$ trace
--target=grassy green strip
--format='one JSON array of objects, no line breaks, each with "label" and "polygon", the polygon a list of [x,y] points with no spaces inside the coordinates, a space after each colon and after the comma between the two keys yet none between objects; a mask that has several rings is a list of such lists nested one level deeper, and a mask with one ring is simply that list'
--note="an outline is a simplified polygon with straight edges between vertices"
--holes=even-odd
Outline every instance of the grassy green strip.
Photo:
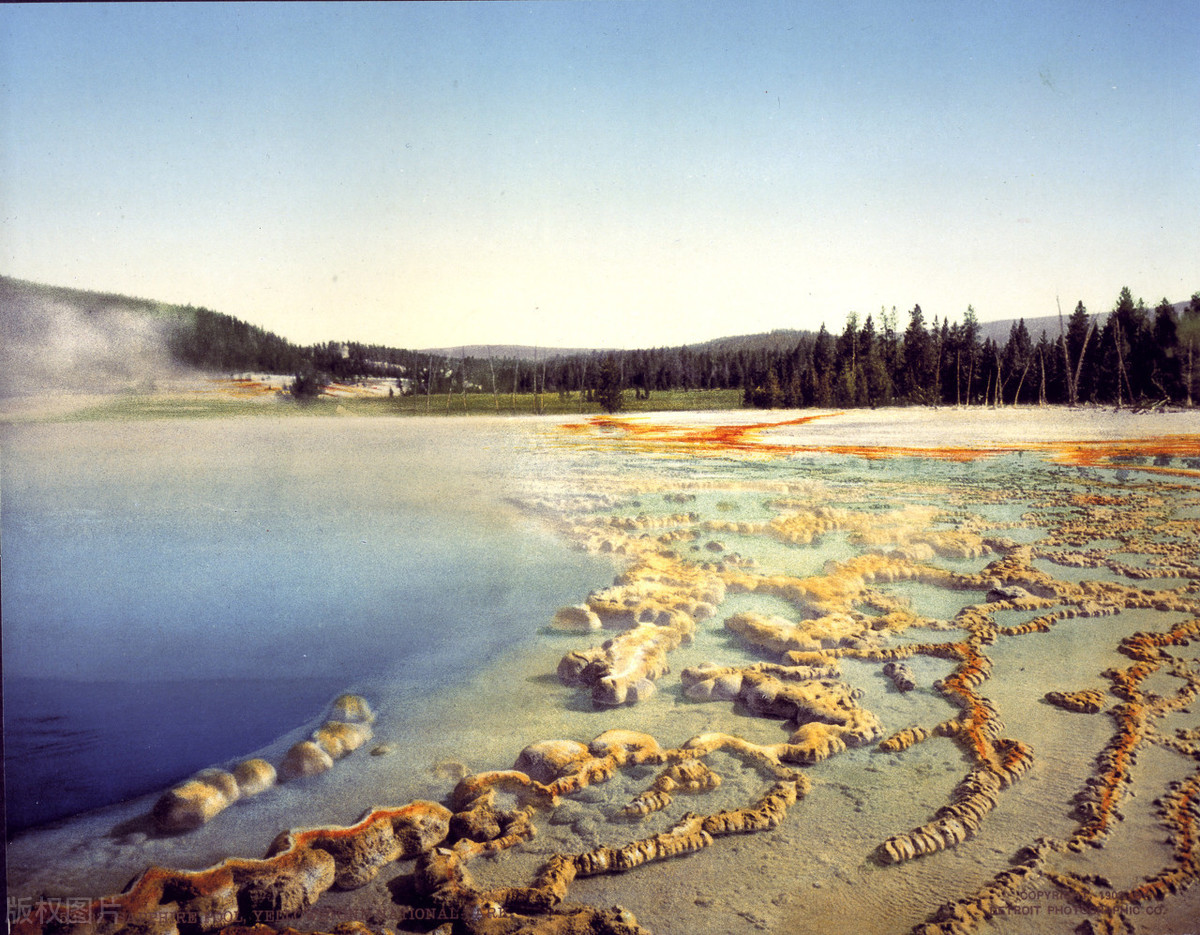
[{"label": "grassy green strip", "polygon": [[[502,394],[498,397],[482,393],[455,394],[451,396],[399,396],[390,398],[334,397],[323,396],[303,403],[284,395],[240,399],[216,394],[128,394],[115,395],[104,402],[63,414],[47,417],[44,421],[150,420],[155,419],[219,418],[235,416],[304,417],[335,416],[523,416],[536,415],[561,416],[602,414],[598,405],[581,400],[577,393],[564,397],[557,394]],[[652,393],[649,399],[635,399],[627,392],[622,414],[702,410],[725,410],[742,408],[741,390],[678,390]]]}]

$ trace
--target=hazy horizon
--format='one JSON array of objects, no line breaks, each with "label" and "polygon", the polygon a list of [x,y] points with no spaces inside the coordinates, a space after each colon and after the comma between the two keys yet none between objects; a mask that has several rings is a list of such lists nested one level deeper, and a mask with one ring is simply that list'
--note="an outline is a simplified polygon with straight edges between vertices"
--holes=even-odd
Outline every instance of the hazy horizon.
[{"label": "hazy horizon", "polygon": [[866,3],[846,9],[801,3],[521,3],[380,5],[134,4],[0,6],[3,226],[0,268],[18,279],[214,308],[303,344],[338,337],[411,348],[490,344],[620,348],[670,346],[780,329],[839,330],[846,317],[921,305],[927,317],[960,320],[969,303],[983,322],[1067,313],[1081,299],[1093,313],[1110,309],[1123,285],[1148,303],[1183,300],[1200,288],[1200,254],[1192,231],[1200,206],[1200,73],[1190,66],[1200,48],[1200,8],[1184,2],[980,6],[930,3]]}]

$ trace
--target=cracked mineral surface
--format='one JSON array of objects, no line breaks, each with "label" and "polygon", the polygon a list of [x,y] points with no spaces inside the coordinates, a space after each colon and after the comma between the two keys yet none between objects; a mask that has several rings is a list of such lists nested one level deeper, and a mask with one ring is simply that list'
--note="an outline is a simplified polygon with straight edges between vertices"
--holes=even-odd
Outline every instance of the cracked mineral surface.
[{"label": "cracked mineral surface", "polygon": [[[538,637],[446,689],[418,747],[389,720],[387,690],[372,698],[374,739],[397,753],[347,752],[335,770],[304,782],[330,819],[293,830],[263,827],[260,853],[219,854],[218,827],[240,821],[237,800],[204,824],[205,848],[188,848],[189,831],[157,851],[175,868],[147,871],[125,891],[88,892],[113,914],[90,931],[173,932],[220,929],[195,920],[217,907],[243,925],[270,911],[301,929],[331,931],[340,921],[419,932],[902,933],[1183,932],[1200,916],[1197,842],[1200,794],[1200,437],[1193,422],[1119,420],[1115,430],[1071,413],[1025,413],[1021,423],[1001,413],[992,436],[957,415],[937,434],[904,412],[874,424],[861,414],[775,421],[615,419],[540,424],[525,438],[523,469],[506,495],[522,516],[552,531],[563,545],[612,560],[612,575],[586,593],[563,594],[563,608],[529,624]],[[80,840],[78,824],[30,838],[73,851],[43,858],[76,866],[74,882],[106,858],[136,864],[139,842],[105,827],[104,841]],[[26,916],[25,933],[84,930],[54,918],[52,893]]]}]

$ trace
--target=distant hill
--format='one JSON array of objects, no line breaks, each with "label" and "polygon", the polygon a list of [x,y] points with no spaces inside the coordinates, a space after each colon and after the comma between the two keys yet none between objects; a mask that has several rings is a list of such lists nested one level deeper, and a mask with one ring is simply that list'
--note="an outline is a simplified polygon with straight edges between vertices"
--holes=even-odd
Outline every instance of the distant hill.
[{"label": "distant hill", "polygon": [[[547,360],[583,355],[626,352],[605,348],[571,348],[518,345],[494,345],[473,344],[421,349],[416,353],[443,356],[450,360],[462,357],[509,359],[517,359],[522,361]],[[703,342],[668,346],[671,350],[682,346],[694,352],[709,352],[718,353],[761,350],[790,351],[803,339],[815,336],[815,332],[790,329],[778,329],[769,332],[723,337]]]},{"label": "distant hill", "polygon": [[78,392],[103,392],[114,386],[155,379],[171,373],[172,363],[166,340],[183,313],[181,307],[125,296],[42,285],[0,276],[0,395],[13,396],[54,388]]},{"label": "distant hill", "polygon": [[188,370],[227,372],[257,370],[276,373],[292,373],[311,355],[275,334],[227,315],[203,309],[114,294],[44,285],[0,275],[0,394],[9,396],[52,387],[77,392],[105,392],[115,388],[147,383]]},{"label": "distant hill", "polygon": [[[616,354],[626,387],[639,394],[675,389],[760,389],[765,394],[777,382],[779,402],[794,405],[820,404],[841,385],[829,382],[825,364],[819,376],[810,353],[816,336],[812,330],[780,329],[673,346],[626,349],[467,344],[419,350],[337,341],[301,347],[260,327],[212,310],[106,293],[42,285],[0,275],[0,395],[9,396],[57,387],[77,392],[95,392],[146,384],[183,370],[222,373],[261,372],[302,375],[311,380],[352,380],[366,377],[391,379],[402,393],[507,392],[516,393],[593,391],[600,368],[592,364],[595,355]],[[1137,392],[1148,399],[1154,394],[1181,396],[1181,377],[1143,348],[1141,367],[1147,374]],[[1058,314],[1024,319],[1034,343],[1044,335],[1056,342],[1061,325]],[[980,322],[981,337],[1005,345],[1014,320]],[[912,399],[926,399],[930,390],[906,387],[906,375],[898,370],[889,378]],[[1099,399],[1116,392],[1099,370],[1089,385]],[[1102,327],[1108,312],[1091,315]],[[841,334],[841,323],[835,320],[829,334]],[[907,320],[896,323],[902,337]],[[545,366],[528,366],[535,359]]]},{"label": "distant hill", "polygon": [[[1029,317],[1023,319],[1032,341],[1036,344],[1043,330],[1051,341],[1057,340],[1060,333],[1060,317],[1056,314],[1047,316]],[[1019,319],[1008,319],[997,321],[980,323],[980,340],[990,338],[1002,345],[1007,341],[1012,327]],[[1107,323],[1109,312],[1091,312],[1089,316],[1097,328],[1102,329]],[[1181,316],[1190,303],[1186,300],[1172,304],[1176,315]],[[1074,305],[1069,308],[1063,306],[1062,327],[1067,327]],[[1148,307],[1149,316],[1153,319],[1154,312],[1152,307]]]},{"label": "distant hill", "polygon": [[186,307],[158,301],[110,293],[47,285],[0,275],[0,306],[4,309],[6,317],[28,313],[34,304],[58,303],[82,314],[99,317],[124,313],[133,313],[161,318],[177,316],[185,311]]},{"label": "distant hill", "polygon": [[792,351],[800,341],[815,337],[815,332],[790,329],[777,329],[769,332],[719,338],[704,342],[686,345],[691,351],[717,353],[766,350],[777,351]]},{"label": "distant hill", "polygon": [[419,349],[414,353],[439,356],[454,360],[464,357],[471,357],[483,359],[490,358],[527,361],[537,360],[542,361],[563,357],[604,352],[600,349],[578,348],[562,348],[541,346],[468,344],[466,345]]},{"label": "distant hill", "polygon": [[[1045,332],[1049,340],[1054,341],[1058,339],[1060,332],[1060,324],[1059,315],[1055,315],[1032,317],[1023,319],[1027,330],[1034,344],[1038,343],[1041,334]],[[980,341],[991,339],[1002,346],[1007,341],[1012,327],[1020,319],[1007,319],[980,323]],[[1108,312],[1093,312],[1089,316],[1098,328],[1102,328],[1108,319]],[[1074,306],[1070,309],[1064,308],[1061,327],[1065,328],[1069,322],[1070,315]]]},{"label": "distant hill", "polygon": [[[771,331],[729,336],[683,345],[672,345],[669,349],[684,347],[694,352],[722,353],[790,352],[801,342],[815,338],[816,330],[776,329]],[[425,348],[416,353],[443,356],[450,360],[466,357],[531,361],[535,359],[544,361],[581,355],[606,353],[612,349],[536,347],[521,345],[496,345],[472,344],[455,347]],[[1026,326],[1035,344],[1043,330],[1051,340],[1055,340],[1060,332],[1058,315],[1025,318]],[[990,338],[1002,345],[1007,341],[1011,328],[1019,319],[1005,319],[980,323],[980,341]],[[1107,318],[1107,312],[1091,314],[1098,326],[1102,328]],[[902,334],[907,320],[897,323]],[[1177,312],[1187,304],[1179,303]],[[1070,312],[1064,311],[1064,323]],[[840,329],[831,332],[835,337]]]},{"label": "distant hill", "polygon": [[[722,337],[702,342],[680,345],[694,352],[725,353],[790,352],[802,341],[815,339],[816,330],[776,329],[772,331]],[[506,359],[518,359],[522,361],[547,360],[582,355],[607,353],[609,348],[554,348],[517,345],[476,345],[424,349],[416,353],[440,355],[452,360],[464,357]],[[1035,345],[1044,331],[1050,341],[1057,341],[1060,331],[1059,316],[1055,314],[1024,318],[1025,325]],[[980,322],[980,341],[991,339],[1002,346],[1007,342],[1012,327],[1019,318]],[[1090,316],[1098,328],[1103,328],[1109,312],[1092,312]],[[1175,303],[1176,314],[1181,314],[1188,302]],[[905,317],[898,322],[898,331],[902,334],[907,322]],[[1069,319],[1072,309],[1064,308],[1063,326]],[[840,329],[830,332],[836,337]],[[951,320],[952,325],[962,320]]]}]

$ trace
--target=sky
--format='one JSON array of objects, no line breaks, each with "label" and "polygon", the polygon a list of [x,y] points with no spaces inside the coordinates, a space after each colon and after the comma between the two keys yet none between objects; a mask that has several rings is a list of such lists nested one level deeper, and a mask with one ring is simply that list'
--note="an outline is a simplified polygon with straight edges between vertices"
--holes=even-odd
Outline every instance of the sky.
[{"label": "sky", "polygon": [[302,343],[349,339],[412,348],[490,343],[572,347],[655,347],[783,328],[840,330],[847,314],[911,309],[957,322],[970,304],[982,320],[1051,315],[1082,300],[1092,312],[1110,309],[1123,285],[1151,305],[1200,291],[1200,2],[1123,2],[563,2],[531,3],[273,4],[7,4],[0,6],[0,275],[215,308]]}]

